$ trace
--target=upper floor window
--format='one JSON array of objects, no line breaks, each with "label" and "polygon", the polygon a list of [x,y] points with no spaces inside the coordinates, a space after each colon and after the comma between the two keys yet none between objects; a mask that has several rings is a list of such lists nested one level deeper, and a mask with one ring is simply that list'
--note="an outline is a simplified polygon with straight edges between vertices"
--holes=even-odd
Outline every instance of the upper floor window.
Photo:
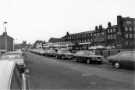
[{"label": "upper floor window", "polygon": [[135,31],[135,25],[133,28],[133,31]]},{"label": "upper floor window", "polygon": [[104,32],[100,33],[103,35],[104,35]]},{"label": "upper floor window", "polygon": [[108,29],[107,31],[109,34],[110,30],[110,29]]},{"label": "upper floor window", "polygon": [[132,27],[129,27],[129,31],[132,31]]},{"label": "upper floor window", "polygon": [[110,33],[112,33],[112,29],[110,29]]},{"label": "upper floor window", "polygon": [[129,38],[132,38],[133,35],[131,34],[129,34]]},{"label": "upper floor window", "polygon": [[116,34],[115,35],[114,33],[113,38],[116,39]]},{"label": "upper floor window", "polygon": [[108,39],[111,39],[111,37],[112,36],[108,35]]},{"label": "upper floor window", "polygon": [[126,45],[129,45],[128,41],[126,41]]},{"label": "upper floor window", "polygon": [[125,37],[128,38],[128,34],[125,34]]},{"label": "upper floor window", "polygon": [[125,27],[125,31],[128,31],[128,27]]},{"label": "upper floor window", "polygon": [[114,27],[113,32],[116,32],[116,28],[115,29]]}]

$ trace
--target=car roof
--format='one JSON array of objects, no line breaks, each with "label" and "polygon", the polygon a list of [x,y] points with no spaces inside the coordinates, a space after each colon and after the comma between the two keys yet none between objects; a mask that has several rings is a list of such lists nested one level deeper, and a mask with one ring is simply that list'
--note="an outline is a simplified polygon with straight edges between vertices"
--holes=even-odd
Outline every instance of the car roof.
[{"label": "car roof", "polygon": [[20,51],[12,51],[10,52],[5,53],[7,54],[22,54],[22,52]]},{"label": "car roof", "polygon": [[6,60],[8,61],[4,60],[1,60],[3,61],[0,61],[0,90],[9,90],[10,88],[11,80],[13,72],[15,66],[15,62],[11,61]]},{"label": "car roof", "polygon": [[125,51],[121,52],[115,55],[110,56],[106,59],[110,59],[123,60],[129,60],[133,61],[131,60],[135,61],[135,51]]}]

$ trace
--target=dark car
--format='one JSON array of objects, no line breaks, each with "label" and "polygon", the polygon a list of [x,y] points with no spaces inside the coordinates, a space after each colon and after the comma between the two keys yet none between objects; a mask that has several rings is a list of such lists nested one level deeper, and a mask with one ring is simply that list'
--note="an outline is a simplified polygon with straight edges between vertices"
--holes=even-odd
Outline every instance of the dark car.
[{"label": "dark car", "polygon": [[73,58],[73,54],[68,50],[58,50],[56,56],[57,59],[72,59]]},{"label": "dark car", "polygon": [[104,57],[100,55],[95,55],[93,52],[85,50],[83,51],[79,51],[74,54],[74,59],[78,62],[83,62],[88,64],[93,63],[100,63],[100,65],[103,61]]},{"label": "dark car", "polygon": [[110,56],[106,59],[116,68],[124,68],[135,69],[135,51],[125,51],[121,52],[115,55],[111,56]]}]

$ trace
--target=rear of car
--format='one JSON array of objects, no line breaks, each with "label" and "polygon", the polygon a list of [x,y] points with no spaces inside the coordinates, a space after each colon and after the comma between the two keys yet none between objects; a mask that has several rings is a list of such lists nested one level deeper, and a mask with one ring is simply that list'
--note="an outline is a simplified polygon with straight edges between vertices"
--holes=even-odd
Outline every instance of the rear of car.
[{"label": "rear of car", "polygon": [[95,55],[93,52],[89,51],[78,51],[75,55],[74,53],[74,58],[77,62],[81,62],[89,64],[92,63],[100,63],[100,65],[103,61],[104,57],[99,55]]},{"label": "rear of car", "polygon": [[56,58],[59,59],[72,59],[73,55],[70,51],[66,50],[58,50],[57,53]]},{"label": "rear of car", "polygon": [[51,50],[47,50],[47,56],[51,57],[55,57],[56,55],[56,51],[53,49],[49,49]]}]

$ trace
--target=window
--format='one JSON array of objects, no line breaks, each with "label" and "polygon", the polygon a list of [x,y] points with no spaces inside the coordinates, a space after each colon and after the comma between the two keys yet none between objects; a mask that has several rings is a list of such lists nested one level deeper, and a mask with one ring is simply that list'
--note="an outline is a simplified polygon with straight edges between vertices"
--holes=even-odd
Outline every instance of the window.
[{"label": "window", "polygon": [[132,31],[132,27],[129,27],[129,31]]},{"label": "window", "polygon": [[114,27],[113,32],[116,32],[116,29]]},{"label": "window", "polygon": [[128,38],[128,34],[125,34],[125,37]]},{"label": "window", "polygon": [[128,31],[128,27],[125,27],[125,31]]},{"label": "window", "polygon": [[110,35],[108,35],[108,39],[110,39]]},{"label": "window", "polygon": [[110,29],[108,29],[107,31],[109,34]]},{"label": "window", "polygon": [[132,34],[129,34],[129,38],[132,38]]},{"label": "window", "polygon": [[114,39],[116,39],[116,35],[114,33]]},{"label": "window", "polygon": [[112,31],[112,29],[110,29],[110,34]]},{"label": "window", "polygon": [[127,42],[126,40],[125,45],[129,45],[128,40]]},{"label": "window", "polygon": [[100,33],[103,35],[104,35],[104,32]]}]

